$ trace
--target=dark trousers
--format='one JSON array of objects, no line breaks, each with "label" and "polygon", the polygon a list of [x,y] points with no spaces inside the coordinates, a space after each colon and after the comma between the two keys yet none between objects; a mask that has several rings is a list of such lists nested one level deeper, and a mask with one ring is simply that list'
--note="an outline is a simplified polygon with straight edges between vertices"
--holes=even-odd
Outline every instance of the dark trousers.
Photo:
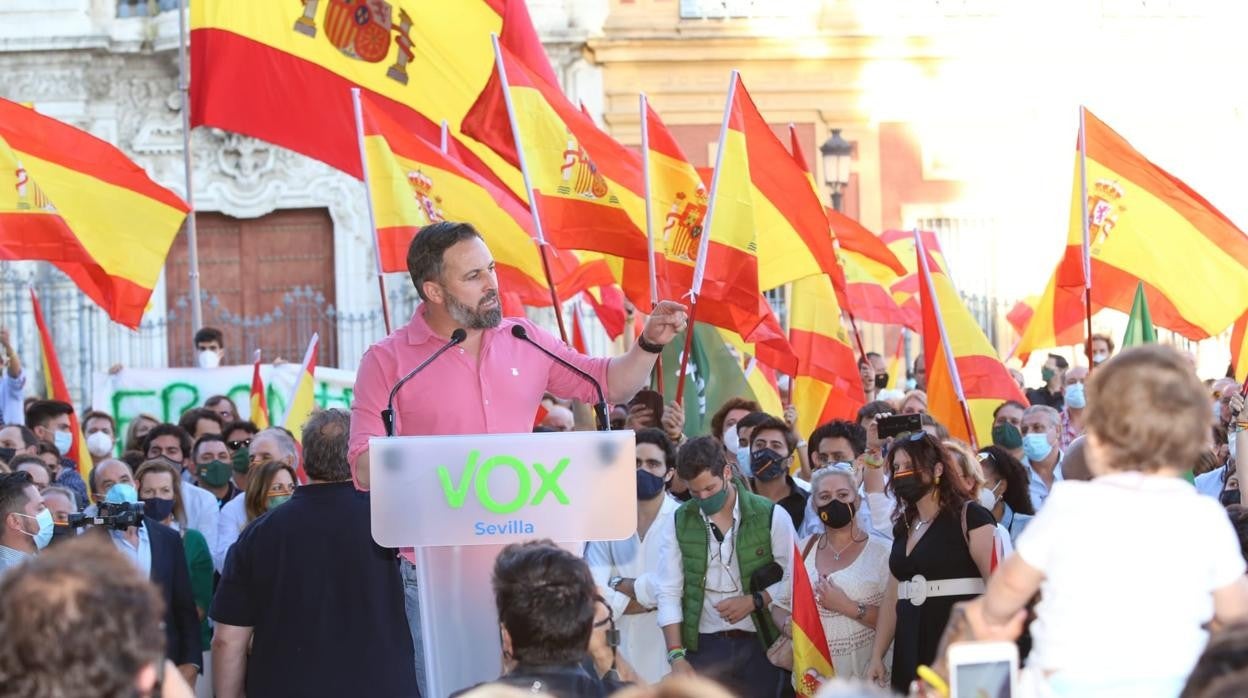
[{"label": "dark trousers", "polygon": [[747,698],[775,698],[779,695],[784,672],[769,661],[760,640],[752,633],[700,634],[698,650],[688,652],[687,659],[697,673],[720,683],[730,691]]}]

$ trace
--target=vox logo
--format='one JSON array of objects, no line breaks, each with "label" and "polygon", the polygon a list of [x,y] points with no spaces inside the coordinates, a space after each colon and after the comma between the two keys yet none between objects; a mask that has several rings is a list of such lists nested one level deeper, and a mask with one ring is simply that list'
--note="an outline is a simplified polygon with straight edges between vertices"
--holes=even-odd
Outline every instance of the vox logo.
[{"label": "vox logo", "polygon": [[[559,479],[569,465],[569,459],[564,457],[551,470],[541,463],[535,462],[530,465],[513,456],[497,454],[482,461],[479,450],[472,450],[456,476],[448,466],[438,466],[439,482],[448,505],[453,509],[461,508],[471,490],[484,508],[496,514],[509,514],[528,506],[538,506],[548,494],[561,504],[569,505],[569,498],[559,485]],[[497,471],[513,471],[519,486],[509,501],[500,501],[495,497],[491,482],[497,482],[498,478],[492,477]]]}]

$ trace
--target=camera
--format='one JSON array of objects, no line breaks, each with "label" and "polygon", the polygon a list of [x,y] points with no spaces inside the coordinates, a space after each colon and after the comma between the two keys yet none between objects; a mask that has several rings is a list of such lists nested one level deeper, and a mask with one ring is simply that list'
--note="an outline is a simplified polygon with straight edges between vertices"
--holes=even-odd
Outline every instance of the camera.
[{"label": "camera", "polygon": [[105,502],[98,505],[96,514],[92,516],[81,513],[73,513],[69,514],[67,525],[72,528],[88,526],[96,526],[103,527],[113,530],[124,530],[141,524],[144,516],[144,506],[142,502],[115,503]]}]

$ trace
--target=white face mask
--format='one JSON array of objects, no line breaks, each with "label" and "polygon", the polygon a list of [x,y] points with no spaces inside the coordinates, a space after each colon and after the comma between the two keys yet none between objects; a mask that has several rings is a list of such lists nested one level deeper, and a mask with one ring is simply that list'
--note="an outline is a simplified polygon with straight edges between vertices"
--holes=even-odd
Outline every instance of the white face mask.
[{"label": "white face mask", "polygon": [[1098,365],[1102,363],[1108,359],[1108,353],[1104,352],[1097,352],[1093,354],[1093,363]]},{"label": "white face mask", "polygon": [[221,357],[217,352],[210,350],[201,350],[198,354],[197,360],[200,368],[215,368],[219,366],[221,361]]},{"label": "white face mask", "polygon": [[96,431],[87,436],[86,443],[91,456],[100,457],[106,456],[112,453],[114,443],[113,438],[106,433],[101,431]]},{"label": "white face mask", "polygon": [[996,507],[997,498],[991,490],[986,488],[981,488],[978,497],[979,503],[985,508],[991,510]]}]

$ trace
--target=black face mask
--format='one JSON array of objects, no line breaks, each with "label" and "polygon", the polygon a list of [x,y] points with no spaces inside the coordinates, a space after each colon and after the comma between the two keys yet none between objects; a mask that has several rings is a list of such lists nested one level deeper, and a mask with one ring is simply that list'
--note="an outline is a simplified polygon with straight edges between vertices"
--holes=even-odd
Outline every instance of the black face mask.
[{"label": "black face mask", "polygon": [[828,503],[818,508],[817,511],[820,521],[826,526],[833,529],[841,529],[853,522],[854,512],[853,506],[839,500],[834,499]]},{"label": "black face mask", "polygon": [[66,525],[58,525],[53,526],[53,534],[49,546],[64,542],[76,536],[76,530]]},{"label": "black face mask", "polygon": [[6,464],[10,462],[15,455],[17,451],[13,448],[0,448],[0,461],[2,461]]},{"label": "black face mask", "polygon": [[1237,505],[1241,503],[1240,490],[1224,490],[1219,497],[1222,506],[1226,507],[1232,505]]},{"label": "black face mask", "polygon": [[690,491],[686,490],[682,492],[669,491],[670,495],[679,501],[684,502],[688,502],[691,498]]},{"label": "black face mask", "polygon": [[923,483],[915,473],[911,470],[910,474],[899,477],[895,475],[892,482],[893,489],[897,496],[909,503],[914,503],[927,494],[930,489],[930,485]]},{"label": "black face mask", "polygon": [[751,459],[752,471],[755,478],[761,481],[768,482],[779,478],[786,474],[784,464],[788,458],[771,449],[763,448],[752,453]]},{"label": "black face mask", "polygon": [[875,374],[875,387],[878,391],[887,388],[889,381],[889,374],[886,372]]}]

